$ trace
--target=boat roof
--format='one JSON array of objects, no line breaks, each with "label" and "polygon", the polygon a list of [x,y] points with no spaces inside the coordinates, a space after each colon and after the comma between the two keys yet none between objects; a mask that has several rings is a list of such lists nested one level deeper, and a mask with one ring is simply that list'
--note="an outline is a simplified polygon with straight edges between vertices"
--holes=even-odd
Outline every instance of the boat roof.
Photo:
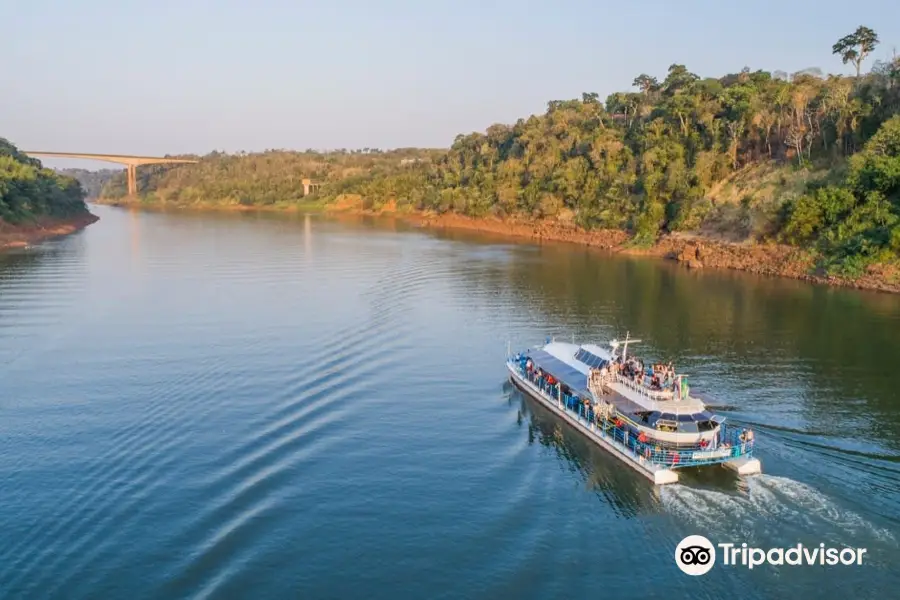
[{"label": "boat roof", "polygon": [[[598,367],[610,357],[610,351],[596,344],[579,344],[553,341],[540,348],[532,349],[525,353],[539,367],[551,374],[572,389],[574,393],[593,399],[593,395],[589,390],[587,375],[590,369]],[[701,401],[692,398],[675,402],[669,401],[658,401],[648,398],[640,398],[638,402],[622,393],[616,393],[611,400],[622,411],[630,414],[645,412],[655,413],[666,419],[702,421],[715,416],[709,412]]]},{"label": "boat roof", "polygon": [[611,357],[610,349],[602,347],[596,344],[588,343],[582,345],[579,347],[595,355],[607,360]]},{"label": "boat roof", "polygon": [[588,398],[592,397],[588,387],[587,376],[577,369],[556,357],[543,350],[532,350],[526,354],[533,362],[538,367],[549,373],[554,377],[569,387],[572,391]]}]

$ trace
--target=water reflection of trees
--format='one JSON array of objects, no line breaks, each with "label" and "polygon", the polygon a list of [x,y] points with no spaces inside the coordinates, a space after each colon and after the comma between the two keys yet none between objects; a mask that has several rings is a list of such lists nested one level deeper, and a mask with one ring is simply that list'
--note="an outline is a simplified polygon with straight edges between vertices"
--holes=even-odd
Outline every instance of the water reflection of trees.
[{"label": "water reflection of trees", "polygon": [[[640,350],[660,358],[676,360],[692,377],[697,389],[720,387],[722,379],[730,381],[730,393],[754,401],[753,411],[781,403],[793,404],[814,431],[841,437],[854,435],[834,412],[847,413],[847,403],[854,403],[853,426],[862,421],[880,443],[896,446],[900,427],[900,402],[893,379],[900,350],[900,299],[892,295],[829,288],[803,282],[724,271],[692,272],[673,264],[641,258],[611,257],[593,250],[570,245],[547,245],[537,248],[523,244],[502,260],[477,257],[463,272],[464,285],[485,289],[512,290],[512,297],[522,299],[521,311],[537,314],[538,328],[600,340],[627,331],[645,340]],[[464,241],[478,240],[478,236],[444,231],[437,236]],[[757,381],[765,381],[766,394],[745,391]],[[722,398],[723,402],[741,404],[741,398]]]},{"label": "water reflection of trees", "polygon": [[[7,368],[27,351],[28,344],[21,344],[17,328],[23,316],[23,309],[26,313],[32,308],[41,308],[33,303],[47,302],[41,299],[37,300],[30,294],[22,294],[23,281],[27,281],[40,271],[41,267],[46,263],[61,260],[65,254],[71,254],[71,249],[63,249],[61,243],[48,243],[42,248],[17,249],[6,252],[0,251],[0,369]],[[43,293],[53,294],[52,287]]]},{"label": "water reflection of trees", "polygon": [[52,242],[39,249],[30,248],[21,250],[17,249],[0,252],[0,299],[2,299],[4,289],[12,282],[19,280],[24,275],[31,272],[44,263],[56,260],[71,251],[63,248],[59,242]]}]

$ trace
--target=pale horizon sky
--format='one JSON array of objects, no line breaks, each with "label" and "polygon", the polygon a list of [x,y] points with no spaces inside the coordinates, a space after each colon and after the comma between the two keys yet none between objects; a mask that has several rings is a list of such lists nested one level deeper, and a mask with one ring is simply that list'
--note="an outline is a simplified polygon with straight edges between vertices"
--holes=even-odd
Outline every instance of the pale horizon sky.
[{"label": "pale horizon sky", "polygon": [[[448,147],[458,133],[468,133],[544,111],[548,100],[580,97],[582,92],[612,93],[631,89],[633,77],[645,72],[663,79],[669,64],[681,63],[702,77],[738,72],[743,67],[791,72],[815,66],[826,72],[853,73],[831,50],[832,43],[861,24],[874,28],[882,41],[865,69],[900,45],[900,11],[895,0],[870,0],[848,8],[835,0],[759,0],[755,2],[634,0],[613,2],[602,0],[254,0],[160,0],[153,2],[126,0],[7,0],[0,3],[0,48],[7,59],[0,75],[0,135],[24,150],[160,155],[283,148]],[[108,163],[46,159],[50,167],[108,168]]]}]

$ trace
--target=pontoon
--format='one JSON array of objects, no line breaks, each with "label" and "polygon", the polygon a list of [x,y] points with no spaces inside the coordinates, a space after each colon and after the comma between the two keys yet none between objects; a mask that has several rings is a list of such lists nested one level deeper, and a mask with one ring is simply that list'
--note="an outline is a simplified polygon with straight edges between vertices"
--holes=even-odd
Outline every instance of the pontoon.
[{"label": "pontoon", "polygon": [[608,349],[592,344],[577,344],[552,341],[509,357],[507,363],[511,381],[521,390],[558,415],[590,439],[658,485],[678,482],[677,469],[720,464],[734,470],[741,476],[761,473],[760,461],[753,457],[754,435],[751,429],[726,426],[724,417],[710,413],[702,401],[690,395],[686,374],[677,374],[671,364],[645,365],[640,358],[628,355],[628,345],[640,342],[626,336],[625,341],[611,340]]}]

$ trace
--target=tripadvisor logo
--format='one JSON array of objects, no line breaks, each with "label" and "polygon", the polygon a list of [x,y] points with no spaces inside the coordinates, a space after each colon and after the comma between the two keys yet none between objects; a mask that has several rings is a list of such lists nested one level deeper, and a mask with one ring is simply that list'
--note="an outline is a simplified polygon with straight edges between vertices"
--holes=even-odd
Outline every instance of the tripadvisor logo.
[{"label": "tripadvisor logo", "polygon": [[706,574],[715,565],[716,555],[714,546],[706,537],[698,535],[690,535],[682,540],[676,548],[675,553],[676,564],[686,574],[696,576]]},{"label": "tripadvisor logo", "polygon": [[838,564],[847,565],[861,565],[867,550],[863,548],[826,548],[824,544],[808,547],[801,544],[787,548],[771,548],[767,550],[751,547],[746,544],[722,543],[715,545],[704,536],[690,535],[682,540],[675,549],[675,561],[681,571],[692,576],[704,575],[712,569],[717,560],[717,547],[723,566],[743,566],[749,569],[766,564],[775,566],[822,565],[833,566]]}]

